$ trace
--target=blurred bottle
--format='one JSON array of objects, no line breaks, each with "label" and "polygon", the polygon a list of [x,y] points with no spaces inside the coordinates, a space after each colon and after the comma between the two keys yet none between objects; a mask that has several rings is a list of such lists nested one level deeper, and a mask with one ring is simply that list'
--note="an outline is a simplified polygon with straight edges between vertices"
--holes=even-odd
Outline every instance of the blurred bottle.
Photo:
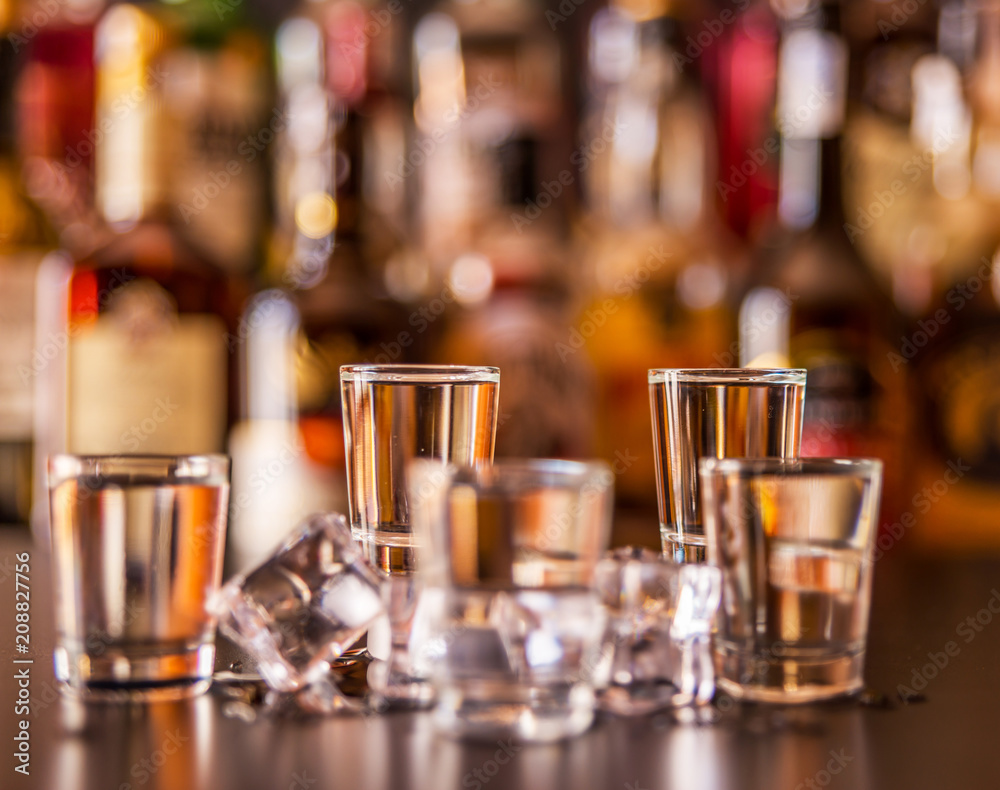
[{"label": "blurred bottle", "polygon": [[578,223],[578,243],[592,284],[586,305],[559,345],[561,355],[568,358],[584,348],[596,368],[598,384],[598,453],[617,465],[616,489],[620,500],[654,506],[656,490],[646,370],[655,367],[737,366],[737,355],[727,349],[733,330],[727,298],[740,267],[741,253],[714,211],[714,140],[710,116],[690,58],[684,54],[682,25],[671,6],[621,2],[598,12],[591,23],[588,78],[591,100],[581,133],[587,210]]},{"label": "blurred bottle", "polygon": [[589,452],[593,408],[589,363],[582,354],[564,359],[557,350],[573,321],[568,309],[568,285],[579,276],[568,250],[568,219],[578,173],[569,144],[572,127],[563,76],[563,50],[538,4],[525,0],[479,0],[439,4],[417,22],[413,34],[416,139],[398,173],[416,183],[417,235],[428,272],[423,301],[416,306],[411,323],[418,334],[439,335],[431,354],[436,361],[500,366],[504,377],[500,393],[500,420],[504,425],[497,438],[497,456],[583,455]]},{"label": "blurred bottle", "polygon": [[562,86],[563,50],[538,6],[529,0],[478,0],[440,3],[416,23],[413,39],[416,137],[401,176],[416,179],[418,236],[431,267],[431,291],[436,291],[447,282],[451,265],[473,250],[492,260],[494,249],[513,266],[522,250],[532,258],[523,265],[530,268],[546,267],[562,277],[570,190],[558,177],[569,167],[571,124]]},{"label": "blurred bottle", "polygon": [[[26,196],[21,179],[21,161],[16,150],[14,89],[25,54],[6,44],[0,48],[0,336],[4,340],[0,346],[0,523],[26,523],[30,514],[31,499],[32,439],[35,380],[39,367],[47,361],[36,353],[34,338],[35,282],[40,261],[54,243],[54,235],[37,206]],[[10,0],[1,0],[0,5],[0,34],[4,39],[20,30],[24,18]]]},{"label": "blurred bottle", "polygon": [[814,2],[785,9],[779,67],[777,127],[781,135],[779,179],[778,228],[758,249],[758,271],[740,309],[740,361],[744,367],[803,367],[808,371],[802,450],[804,456],[873,456],[885,460],[884,513],[897,513],[902,482],[906,479],[910,397],[906,372],[893,369],[889,357],[898,328],[892,304],[848,239],[841,189],[841,155],[848,68],[847,48],[840,34],[839,4]]},{"label": "blurred bottle", "polygon": [[233,560],[243,566],[265,552],[306,512],[346,509],[346,479],[339,371],[343,364],[409,362],[416,341],[406,330],[400,307],[384,293],[385,277],[405,251],[399,236],[400,214],[378,212],[371,197],[381,184],[380,173],[372,173],[373,159],[382,161],[400,120],[393,112],[393,97],[380,81],[373,55],[378,39],[391,37],[397,20],[384,6],[344,0],[307,4],[280,25],[274,41],[281,116],[286,120],[276,142],[273,204],[275,220],[268,252],[267,281],[276,288],[257,294],[244,315],[248,338],[243,350],[244,419],[230,438],[237,526]]},{"label": "blurred bottle", "polygon": [[[150,453],[171,454],[224,451],[227,429],[236,404],[234,351],[241,340],[236,320],[243,291],[240,283],[190,245],[183,236],[184,221],[170,191],[171,142],[183,138],[188,130],[175,128],[163,93],[167,86],[162,57],[170,55],[170,30],[153,15],[131,4],[114,5],[99,23],[97,34],[97,89],[96,128],[103,130],[96,152],[96,201],[108,228],[105,243],[64,270],[53,264],[43,272],[46,319],[63,323],[49,329],[64,340],[65,358],[49,367],[46,422],[55,427],[48,430],[46,453],[65,451],[84,454]],[[45,472],[35,467],[42,482]]]},{"label": "blurred bottle", "polygon": [[[719,163],[715,189],[721,216],[742,237],[754,237],[772,215],[777,194],[777,142],[773,120],[779,30],[776,16],[768,0],[734,0],[733,4],[711,7],[711,17],[694,36],[689,36],[680,55],[685,66],[700,66],[717,114]],[[712,34],[712,20],[723,23],[715,45],[704,46],[705,32]]]},{"label": "blurred bottle", "polygon": [[894,5],[868,0],[847,6],[845,25],[852,39],[853,86],[845,135],[845,199],[848,236],[884,282],[891,282],[893,298],[901,312],[918,318],[928,306],[939,270],[953,270],[978,252],[992,235],[993,211],[974,187],[970,166],[971,114],[962,84],[971,58],[968,39],[969,6],[962,0],[920,5],[904,15]]},{"label": "blurred bottle", "polygon": [[8,41],[15,51],[26,58],[18,83],[17,100],[19,143],[24,159],[25,181],[31,195],[43,209],[58,232],[61,244],[71,250],[86,249],[93,246],[100,219],[94,208],[93,183],[93,160],[100,131],[95,127],[94,108],[95,75],[94,60],[94,27],[106,4],[106,0],[67,0],[63,3],[33,0],[25,5],[25,13],[19,27],[9,34]]},{"label": "blurred bottle", "polygon": [[[963,246],[964,258],[947,247],[949,264],[932,268],[931,298],[894,350],[894,363],[901,368],[915,367],[921,387],[925,443],[914,483],[911,510],[918,522],[914,533],[925,547],[935,551],[1000,548],[1000,532],[996,516],[1000,503],[1000,251],[1000,236],[993,222],[988,239],[970,229]],[[994,214],[1000,189],[998,102],[1000,98],[1000,5],[992,1],[976,5],[975,28],[976,53],[966,69],[974,132],[973,148],[963,163],[972,176],[972,189]]]},{"label": "blurred bottle", "polygon": [[272,91],[267,68],[267,47],[264,38],[243,19],[245,3],[202,0],[164,0],[150,7],[163,22],[170,40],[147,80],[160,84],[165,120],[173,131],[165,141],[171,163],[168,200],[175,206],[186,239],[228,272],[246,277],[260,269],[266,229],[265,168],[275,140],[288,121],[270,101]]}]

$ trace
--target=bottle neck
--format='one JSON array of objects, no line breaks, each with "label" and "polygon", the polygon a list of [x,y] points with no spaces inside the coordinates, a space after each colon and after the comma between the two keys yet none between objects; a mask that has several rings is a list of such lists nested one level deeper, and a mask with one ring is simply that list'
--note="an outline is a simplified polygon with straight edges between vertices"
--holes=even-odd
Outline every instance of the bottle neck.
[{"label": "bottle neck", "polygon": [[154,15],[134,5],[125,3],[111,7],[98,25],[96,77],[97,99],[95,113],[95,172],[96,194],[99,210],[110,226],[120,228],[129,227],[140,221],[166,217],[168,197],[165,183],[166,163],[164,146],[170,133],[163,110],[162,92],[165,75],[158,70],[158,58],[164,47],[165,28]]},{"label": "bottle neck", "polygon": [[799,139],[789,138],[782,140],[780,156],[778,210],[779,220],[784,227],[798,231],[822,227],[843,227],[844,217],[842,190],[841,151],[842,137],[838,134],[832,137]]},{"label": "bottle neck", "polygon": [[843,226],[843,210],[841,188],[841,150],[847,90],[847,47],[838,32],[839,22],[836,6],[824,6],[785,26],[779,57],[778,102],[778,131],[781,136],[779,176],[778,216],[784,226],[797,230],[832,224]]}]

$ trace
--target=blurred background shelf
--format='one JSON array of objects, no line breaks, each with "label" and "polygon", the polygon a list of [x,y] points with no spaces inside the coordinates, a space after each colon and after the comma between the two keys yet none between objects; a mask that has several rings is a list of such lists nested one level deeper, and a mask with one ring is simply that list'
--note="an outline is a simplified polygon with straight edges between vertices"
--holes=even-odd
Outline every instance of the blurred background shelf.
[{"label": "blurred background shelf", "polygon": [[861,0],[614,0],[321,1],[293,5],[257,0],[104,3],[100,0],[0,0],[0,520],[31,523],[39,541],[47,541],[42,464],[50,452],[230,452],[234,461],[228,556],[231,568],[259,559],[305,511],[347,508],[338,367],[357,362],[454,362],[502,367],[497,455],[603,457],[614,465],[619,513],[614,541],[656,546],[658,537],[646,369],[656,367],[796,366],[809,369],[804,455],[876,455],[887,462],[880,551],[1000,552],[1000,280],[994,264],[1000,234],[1000,6],[992,0],[939,0],[906,4]]}]

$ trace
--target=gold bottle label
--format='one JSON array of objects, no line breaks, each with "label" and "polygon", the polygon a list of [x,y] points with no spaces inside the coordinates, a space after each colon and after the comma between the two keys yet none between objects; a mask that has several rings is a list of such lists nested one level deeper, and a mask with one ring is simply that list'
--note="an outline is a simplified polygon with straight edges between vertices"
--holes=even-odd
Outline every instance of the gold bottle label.
[{"label": "gold bottle label", "polygon": [[120,453],[185,454],[220,451],[225,445],[227,360],[224,323],[216,316],[205,314],[177,315],[165,291],[150,281],[138,280],[123,288],[112,309],[75,335],[70,345],[68,389],[68,451],[83,454],[116,454]]}]

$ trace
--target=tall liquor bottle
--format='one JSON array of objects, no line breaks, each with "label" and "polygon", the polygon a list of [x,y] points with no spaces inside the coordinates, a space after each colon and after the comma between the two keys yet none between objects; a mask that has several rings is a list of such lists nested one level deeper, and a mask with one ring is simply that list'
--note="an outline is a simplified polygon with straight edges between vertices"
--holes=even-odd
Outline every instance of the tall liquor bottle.
[{"label": "tall liquor bottle", "polygon": [[233,346],[239,336],[235,322],[241,291],[238,284],[196,250],[182,237],[183,220],[170,200],[167,142],[179,132],[166,122],[162,92],[162,58],[169,50],[169,31],[155,16],[131,4],[113,6],[99,24],[97,34],[97,124],[104,134],[96,151],[97,204],[109,228],[105,244],[75,262],[65,281],[67,356],[63,403],[54,407],[52,419],[65,421],[64,446],[47,448],[85,454],[150,453],[177,454],[222,451],[235,398],[230,388]]},{"label": "tall liquor bottle", "polygon": [[241,423],[231,436],[234,500],[245,504],[233,515],[238,525],[232,547],[234,561],[245,565],[283,536],[291,524],[308,512],[346,508],[346,475],[339,375],[341,365],[369,362],[407,362],[415,341],[402,328],[405,322],[398,305],[385,295],[382,284],[395,256],[402,254],[396,225],[373,207],[365,186],[383,175],[371,173],[372,117],[386,109],[373,78],[369,27],[378,8],[347,0],[305,5],[279,25],[274,48],[282,128],[274,143],[274,218],[265,279],[270,287],[249,303],[243,323],[254,328],[242,348],[244,405]]},{"label": "tall liquor bottle", "polygon": [[21,162],[15,146],[14,89],[24,54],[6,45],[7,36],[18,30],[20,21],[11,2],[4,0],[0,4],[0,35],[6,40],[0,50],[0,338],[0,514],[0,523],[25,523],[30,514],[34,393],[38,367],[47,360],[35,357],[34,328],[35,281],[39,262],[54,242],[53,235],[40,211],[25,194],[21,180]]},{"label": "tall liquor bottle", "polygon": [[591,97],[579,144],[587,162],[583,175],[587,206],[577,225],[578,241],[591,283],[587,302],[559,346],[565,358],[586,352],[596,368],[598,399],[598,453],[617,465],[616,491],[620,500],[654,508],[656,487],[645,370],[652,367],[736,366],[735,355],[726,350],[731,331],[727,299],[742,256],[715,213],[713,136],[707,106],[692,63],[685,61],[682,21],[675,5],[619,2],[597,13],[591,24],[588,79]]},{"label": "tall liquor bottle", "polygon": [[93,157],[97,132],[94,123],[94,27],[105,5],[105,0],[75,0],[71,2],[44,6],[33,4],[33,13],[6,38],[12,48],[26,59],[19,77],[17,92],[19,143],[25,162],[26,180],[32,196],[43,209],[58,232],[63,245],[75,250],[92,244],[97,218],[93,210]]},{"label": "tall liquor bottle", "polygon": [[890,4],[864,0],[845,6],[845,24],[852,46],[852,82],[848,118],[844,133],[846,178],[844,188],[849,238],[882,279],[891,282],[893,298],[901,311],[914,318],[920,317],[932,298],[935,281],[942,270],[954,271],[978,252],[992,237],[995,211],[974,187],[971,154],[970,110],[964,85],[969,65],[967,45],[971,12],[964,3],[921,4],[904,16]]},{"label": "tall liquor bottle", "polygon": [[744,237],[752,236],[761,230],[761,223],[771,216],[776,198],[777,166],[774,156],[773,114],[778,42],[777,18],[768,0],[741,0],[720,13],[730,15],[729,22],[722,27],[712,51],[703,49],[706,31],[715,33],[710,19],[698,33],[702,40],[691,36],[681,54],[685,67],[708,62],[703,74],[716,110],[718,135],[719,163],[715,190],[720,201],[719,210],[726,223]]},{"label": "tall liquor bottle", "polygon": [[[968,250],[958,264],[934,268],[934,297],[895,348],[897,365],[916,369],[922,397],[924,436],[909,509],[918,521],[913,531],[917,544],[934,551],[998,550],[1000,543],[997,514],[1000,503],[1000,253],[997,249],[1000,239],[994,224],[991,239],[975,238],[981,248]],[[1000,182],[997,148],[1000,137],[996,102],[1000,92],[1000,5],[992,1],[977,5],[975,20],[977,49],[967,70],[969,95],[973,112],[975,142],[970,160],[974,189],[995,214]]]},{"label": "tall liquor bottle", "polygon": [[170,41],[161,54],[157,69],[149,74],[149,80],[162,82],[161,96],[166,120],[173,132],[165,141],[172,164],[167,183],[170,202],[174,204],[187,241],[236,276],[249,277],[263,264],[262,252],[265,240],[266,164],[278,134],[288,120],[269,101],[272,91],[267,68],[266,40],[242,18],[243,3],[213,3],[208,0],[164,0],[148,7],[164,24]]},{"label": "tall liquor bottle", "polygon": [[897,328],[892,304],[848,238],[841,189],[841,155],[847,76],[847,49],[839,33],[839,4],[823,2],[800,7],[798,16],[784,19],[779,68],[777,125],[781,134],[777,231],[759,247],[757,280],[744,297],[740,313],[740,364],[749,367],[801,367],[808,370],[802,453],[811,456],[872,456],[885,459],[885,513],[898,508],[901,484],[906,478],[904,441],[907,436],[908,382],[906,371],[894,370],[889,357]]},{"label": "tall liquor bottle", "polygon": [[575,456],[591,454],[587,428],[592,422],[592,381],[589,362],[583,353],[565,357],[558,350],[573,322],[567,291],[578,275],[569,247],[569,208],[579,171],[572,160],[562,45],[545,18],[541,4],[528,0],[476,0],[439,3],[416,23],[413,38],[416,139],[406,161],[417,189],[417,231],[422,255],[429,265],[430,298],[416,309],[414,324],[418,334],[441,334],[431,353],[436,361],[499,366],[505,371],[499,406],[503,429],[497,437],[497,456]]}]

